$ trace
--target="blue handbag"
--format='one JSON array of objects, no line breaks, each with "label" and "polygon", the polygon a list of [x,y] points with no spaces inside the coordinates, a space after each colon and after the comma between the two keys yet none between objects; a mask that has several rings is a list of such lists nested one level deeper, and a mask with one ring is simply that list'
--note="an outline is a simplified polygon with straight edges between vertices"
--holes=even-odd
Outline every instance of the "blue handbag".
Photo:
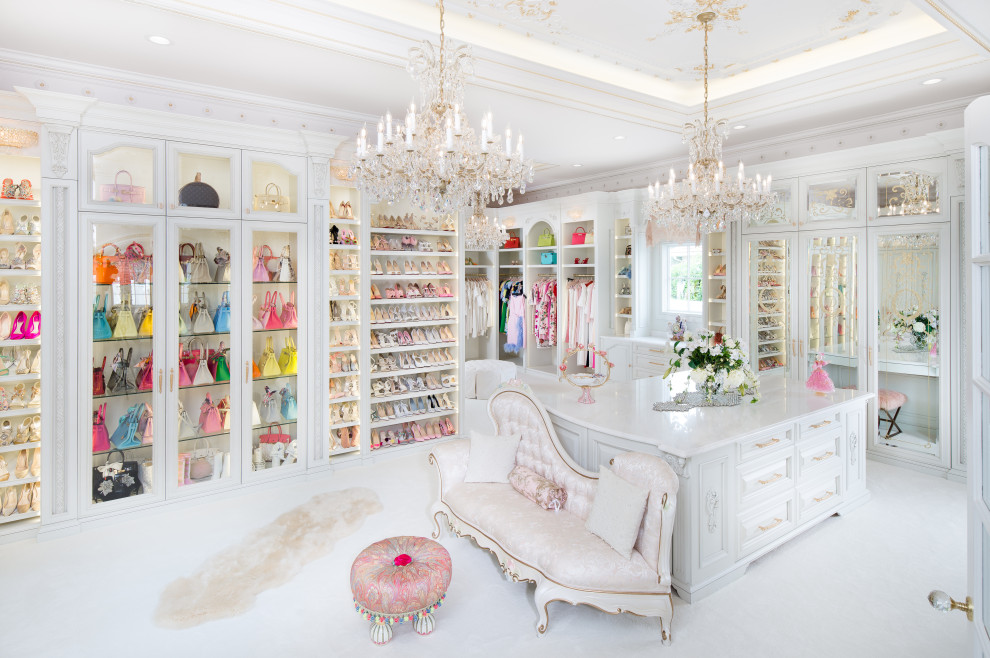
[{"label": "blue handbag", "polygon": [[93,340],[102,340],[112,337],[112,331],[108,323],[106,316],[106,308],[107,300],[105,295],[104,298],[103,307],[99,308],[100,295],[97,295],[93,307]]},{"label": "blue handbag", "polygon": [[297,402],[295,398],[291,393],[287,385],[282,387],[280,392],[281,400],[281,415],[287,420],[291,421],[297,419],[298,415]]},{"label": "blue handbag", "polygon": [[222,296],[220,304],[218,305],[214,315],[214,325],[216,333],[228,333],[230,330],[230,306],[228,293],[226,290]]},{"label": "blue handbag", "polygon": [[135,447],[142,445],[141,441],[137,437],[141,413],[144,407],[143,403],[130,407],[125,415],[121,417],[118,425],[110,439],[114,447],[118,449],[123,449]]},{"label": "blue handbag", "polygon": [[542,252],[540,258],[541,264],[546,265],[553,265],[557,264],[557,252]]}]

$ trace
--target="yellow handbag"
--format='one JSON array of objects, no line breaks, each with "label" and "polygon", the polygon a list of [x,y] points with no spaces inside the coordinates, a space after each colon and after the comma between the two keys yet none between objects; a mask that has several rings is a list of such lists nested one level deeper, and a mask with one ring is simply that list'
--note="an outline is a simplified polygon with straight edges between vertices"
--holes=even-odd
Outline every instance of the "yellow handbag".
[{"label": "yellow handbag", "polygon": [[279,376],[282,373],[275,355],[272,337],[266,338],[266,346],[261,358],[260,366],[262,376],[267,377]]},{"label": "yellow handbag", "polygon": [[144,336],[153,336],[153,310],[150,306],[145,313],[138,331],[139,335]]},{"label": "yellow handbag", "polygon": [[120,305],[117,315],[112,338],[132,338],[138,336],[129,300],[124,300]]},{"label": "yellow handbag", "polygon": [[281,375],[297,374],[297,350],[292,338],[287,336],[285,339],[285,346],[282,351],[278,360],[278,364],[281,370]]}]

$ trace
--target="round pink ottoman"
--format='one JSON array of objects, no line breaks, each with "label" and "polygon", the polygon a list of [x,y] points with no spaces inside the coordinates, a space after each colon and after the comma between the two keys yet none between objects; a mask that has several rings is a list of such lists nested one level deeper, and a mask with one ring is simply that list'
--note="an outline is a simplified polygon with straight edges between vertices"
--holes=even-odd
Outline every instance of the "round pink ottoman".
[{"label": "round pink ottoman", "polygon": [[356,610],[371,623],[371,640],[380,646],[386,644],[392,637],[392,624],[411,621],[417,633],[428,636],[434,629],[435,621],[432,613],[441,606],[451,579],[451,559],[446,549],[438,543],[425,537],[403,536],[384,539],[369,546],[360,552],[351,568],[350,582]]}]

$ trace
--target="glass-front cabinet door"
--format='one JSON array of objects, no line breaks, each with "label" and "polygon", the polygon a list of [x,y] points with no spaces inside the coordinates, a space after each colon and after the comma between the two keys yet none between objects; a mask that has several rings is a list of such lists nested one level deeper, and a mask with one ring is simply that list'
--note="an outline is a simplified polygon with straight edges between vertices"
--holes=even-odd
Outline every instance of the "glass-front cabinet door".
[{"label": "glass-front cabinet door", "polygon": [[949,231],[946,225],[928,224],[894,229],[871,229],[869,234],[872,268],[870,307],[873,328],[869,355],[872,389],[877,395],[876,433],[870,447],[880,452],[895,451],[898,455],[913,454],[917,461],[948,465],[949,451],[949,381],[942,378],[946,374],[950,352],[949,279]]},{"label": "glass-front cabinet door", "polygon": [[290,221],[306,222],[308,211],[305,203],[307,186],[307,161],[305,157],[281,155],[249,151],[242,151],[242,199],[244,218],[257,220]]},{"label": "glass-front cabinet door", "polygon": [[763,212],[749,219],[742,227],[743,233],[761,233],[796,230],[799,214],[798,208],[799,180],[795,179],[773,179],[772,184],[772,190],[776,195],[774,203]]},{"label": "glass-front cabinet door", "polygon": [[251,432],[241,432],[245,439],[243,463],[245,470],[253,477],[294,471],[305,463],[307,417],[312,413],[307,407],[306,378],[308,374],[305,331],[307,266],[301,244],[305,244],[306,226],[297,229],[280,227],[276,229],[244,227],[241,252],[251,257],[242,271],[247,282],[243,314],[246,352],[243,358],[242,375],[250,390],[243,400],[248,407],[241,413]]},{"label": "glass-front cabinet door", "polygon": [[867,208],[865,187],[866,170],[856,169],[800,178],[801,201],[799,225],[802,230],[814,230],[839,227],[864,226],[866,222]]},{"label": "glass-front cabinet door", "polygon": [[793,366],[792,359],[795,350],[792,323],[792,266],[794,234],[748,236],[744,246],[747,291],[744,324],[747,328],[751,364],[760,376],[777,373],[789,374]]},{"label": "glass-front cabinet door", "polygon": [[237,265],[238,221],[170,218],[168,236],[170,260],[168,264],[169,351],[168,378],[169,458],[168,492],[183,493],[209,487],[239,482],[240,444],[231,437],[239,437],[240,421],[237,413],[242,407],[239,380],[234,374],[240,355],[240,337],[237,332],[241,310],[240,281],[232,275]]},{"label": "glass-front cabinet door", "polygon": [[863,268],[864,236],[862,229],[842,232],[801,233],[801,291],[803,302],[798,310],[801,315],[797,352],[802,358],[797,376],[805,380],[811,373],[818,355],[822,355],[826,364],[825,369],[836,388],[865,388],[861,357],[865,356],[860,318],[865,310],[865,291],[860,288],[860,281],[866,280]]},{"label": "glass-front cabinet door", "polygon": [[80,253],[84,269],[90,273],[80,279],[81,314],[80,353],[91,368],[84,369],[80,390],[80,424],[92,426],[92,439],[80,447],[82,454],[80,480],[82,500],[87,513],[97,513],[163,497],[165,472],[162,448],[168,425],[163,414],[164,392],[164,320],[165,296],[161,284],[167,271],[162,219],[106,214],[80,216]]},{"label": "glass-front cabinet door", "polygon": [[164,214],[165,152],[165,142],[160,140],[84,131],[80,132],[80,182],[79,203],[80,209],[107,212],[154,214]]},{"label": "glass-front cabinet door", "polygon": [[240,214],[240,174],[241,154],[239,149],[208,147],[177,142],[168,142],[168,168],[167,173],[168,215],[176,216],[238,218]]},{"label": "glass-front cabinet door", "polygon": [[872,224],[903,224],[913,222],[925,222],[944,221],[948,220],[948,199],[945,198],[946,164],[945,158],[936,158],[869,169],[870,201],[869,215]]}]

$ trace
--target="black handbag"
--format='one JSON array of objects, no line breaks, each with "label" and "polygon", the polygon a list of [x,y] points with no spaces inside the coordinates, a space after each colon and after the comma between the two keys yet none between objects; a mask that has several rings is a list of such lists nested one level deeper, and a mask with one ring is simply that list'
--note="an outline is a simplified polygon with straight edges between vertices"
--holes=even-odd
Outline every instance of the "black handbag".
[{"label": "black handbag", "polygon": [[121,347],[113,360],[111,373],[106,385],[107,392],[118,394],[137,389],[137,385],[132,376],[128,378],[133,350],[133,348],[129,348],[125,358],[123,350]]},{"label": "black handbag", "polygon": [[211,208],[219,208],[219,196],[215,189],[211,186],[201,181],[201,173],[197,172],[194,182],[188,183],[180,188],[179,193],[179,206]]},{"label": "black handbag", "polygon": [[[138,476],[139,470],[138,461],[124,461],[124,453],[119,450],[113,450],[108,453],[105,465],[101,467],[94,467],[92,479],[94,501],[103,502],[127,497],[135,494],[140,486]],[[121,468],[115,468],[111,464],[111,458],[115,453],[119,453],[121,457]]]}]

